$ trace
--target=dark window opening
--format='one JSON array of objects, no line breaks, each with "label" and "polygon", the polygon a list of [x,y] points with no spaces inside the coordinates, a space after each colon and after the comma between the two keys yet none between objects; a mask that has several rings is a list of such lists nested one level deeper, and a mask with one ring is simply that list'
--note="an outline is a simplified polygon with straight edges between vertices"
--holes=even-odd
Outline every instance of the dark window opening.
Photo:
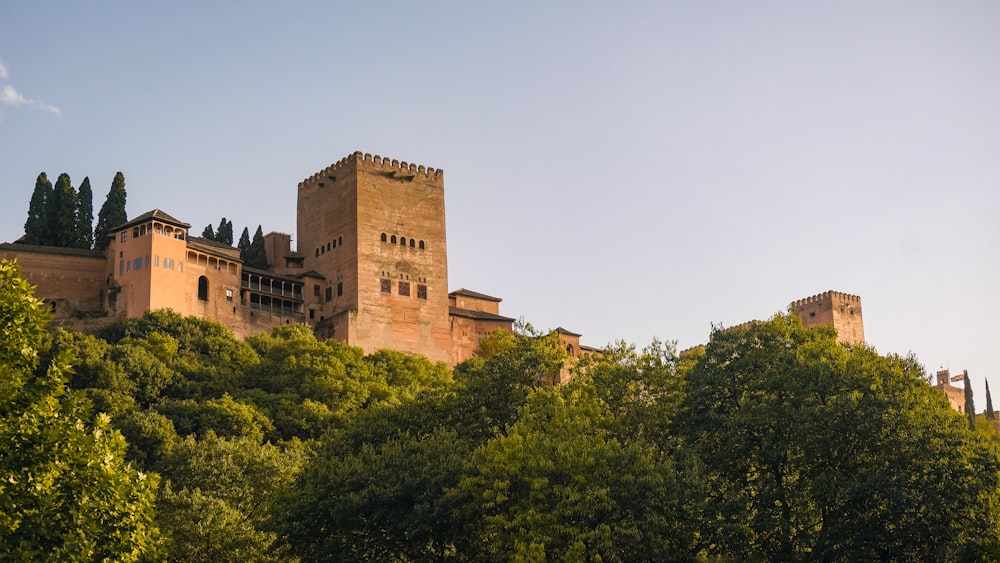
[{"label": "dark window opening", "polygon": [[427,285],[417,284],[417,293],[416,295],[418,299],[422,299],[427,300]]},{"label": "dark window opening", "polygon": [[394,234],[390,237],[390,241],[392,244],[396,244],[397,242],[397,238]]},{"label": "dark window opening", "polygon": [[391,280],[387,279],[380,279],[380,291],[387,294],[391,292]]},{"label": "dark window opening", "polygon": [[413,248],[415,247],[415,243],[414,239],[411,238],[409,241],[409,245],[412,249]]},{"label": "dark window opening", "polygon": [[388,238],[386,233],[382,233],[381,236],[381,242],[387,242],[387,238]]},{"label": "dark window opening", "polygon": [[316,256],[319,256],[320,254],[319,248],[316,248],[315,253]]},{"label": "dark window opening", "polygon": [[315,318],[315,310],[311,309],[309,311],[309,318],[310,320],[314,320]]},{"label": "dark window opening", "polygon": [[338,236],[338,244],[342,246],[343,244],[343,240],[342,236]]},{"label": "dark window opening", "polygon": [[337,295],[338,297],[343,296],[343,284],[342,282],[338,282],[337,287]]},{"label": "dark window opening", "polygon": [[405,237],[401,237],[400,240],[400,245],[406,246],[406,239]]},{"label": "dark window opening", "polygon": [[331,287],[327,287],[325,291],[325,297],[327,301],[331,300],[332,298],[332,289]]},{"label": "dark window opening", "polygon": [[208,297],[209,283],[207,277],[201,275],[198,280],[198,299],[202,301],[208,301]]},{"label": "dark window opening", "polygon": [[319,297],[320,295],[320,286],[315,284],[314,285],[314,295],[315,297]]},{"label": "dark window opening", "polygon": [[419,249],[425,249],[425,244],[423,240],[421,240],[418,245]]},{"label": "dark window opening", "polygon": [[403,296],[410,297],[410,283],[401,281],[398,285],[398,295]]},{"label": "dark window opening", "polygon": [[811,317],[815,317],[816,315],[816,313],[814,312],[810,312],[809,316]]}]

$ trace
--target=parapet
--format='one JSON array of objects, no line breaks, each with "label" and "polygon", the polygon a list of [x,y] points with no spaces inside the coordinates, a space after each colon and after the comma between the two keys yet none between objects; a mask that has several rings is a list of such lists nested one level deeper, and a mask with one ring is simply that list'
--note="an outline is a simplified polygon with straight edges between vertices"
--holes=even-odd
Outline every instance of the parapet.
[{"label": "parapet", "polygon": [[356,151],[307,178],[297,185],[301,189],[306,183],[318,182],[328,180],[332,182],[336,180],[337,173],[345,168],[349,167],[374,169],[380,172],[386,172],[404,175],[411,177],[420,176],[425,179],[443,184],[443,170],[389,158],[378,155]]},{"label": "parapet", "polygon": [[796,308],[818,302],[831,301],[835,298],[842,302],[856,303],[860,304],[860,296],[830,290],[823,293],[797,300],[791,303],[791,306]]}]

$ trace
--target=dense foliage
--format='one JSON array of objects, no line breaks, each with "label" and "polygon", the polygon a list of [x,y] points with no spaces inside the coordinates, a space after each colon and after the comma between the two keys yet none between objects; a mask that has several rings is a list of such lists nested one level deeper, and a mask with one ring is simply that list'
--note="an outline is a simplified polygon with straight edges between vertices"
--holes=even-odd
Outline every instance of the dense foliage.
[{"label": "dense foliage", "polygon": [[[4,327],[37,327],[3,332],[3,477],[0,481],[0,544],[15,557],[138,559],[160,557],[175,561],[534,560],[995,560],[999,553],[1000,454],[994,422],[979,419],[975,432],[926,381],[915,359],[880,355],[868,347],[839,345],[832,329],[803,329],[793,315],[715,332],[709,345],[678,358],[672,346],[656,341],[642,351],[621,343],[581,360],[569,385],[549,385],[567,361],[556,334],[540,335],[528,328],[486,336],[474,358],[454,368],[388,350],[370,354],[336,341],[318,341],[305,325],[288,325],[240,342],[218,323],[162,311],[112,323],[95,334],[39,330],[45,314],[13,277],[0,297]],[[94,455],[114,470],[102,474],[84,461]],[[9,422],[29,409],[33,426]]]},{"label": "dense foliage", "polygon": [[115,176],[105,200],[98,213],[97,223],[94,229],[94,246],[96,250],[105,250],[108,244],[108,236],[114,228],[127,222],[126,204],[127,194],[125,187],[125,181],[123,173],[119,171]]},{"label": "dense foliage", "polygon": [[91,249],[93,242],[93,213],[92,194],[89,178],[85,178],[78,192],[72,185],[70,177],[67,173],[60,174],[54,188],[43,171],[38,177],[29,203],[28,216],[25,225],[24,242],[28,244],[74,248]]}]

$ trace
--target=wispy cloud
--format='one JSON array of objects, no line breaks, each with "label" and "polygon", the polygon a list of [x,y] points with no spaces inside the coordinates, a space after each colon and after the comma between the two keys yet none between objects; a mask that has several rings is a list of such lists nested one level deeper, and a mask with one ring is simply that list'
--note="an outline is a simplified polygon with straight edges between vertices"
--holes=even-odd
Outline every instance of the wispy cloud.
[{"label": "wispy cloud", "polygon": [[[55,106],[38,99],[30,99],[26,98],[11,85],[9,84],[4,86],[0,92],[0,103],[13,106],[26,106],[49,111],[57,115],[61,115],[61,110]],[[9,73],[2,60],[0,63],[0,79],[9,79]]]}]

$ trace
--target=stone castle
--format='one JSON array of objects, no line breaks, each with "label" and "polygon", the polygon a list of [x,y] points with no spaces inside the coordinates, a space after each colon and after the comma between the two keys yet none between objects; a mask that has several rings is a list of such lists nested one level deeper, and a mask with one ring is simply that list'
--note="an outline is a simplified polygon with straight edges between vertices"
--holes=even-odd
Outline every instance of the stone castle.
[{"label": "stone castle", "polygon": [[[0,245],[0,259],[17,258],[25,277],[52,306],[56,324],[83,329],[117,318],[138,317],[148,310],[171,309],[181,314],[211,318],[229,327],[238,338],[290,323],[308,323],[320,337],[332,337],[370,352],[384,348],[417,354],[453,365],[471,357],[482,337],[497,329],[512,330],[513,318],[499,314],[500,298],[464,289],[448,292],[447,250],[444,201],[444,174],[442,170],[355,152],[299,183],[297,198],[297,249],[291,249],[291,235],[271,232],[264,237],[269,267],[260,270],[243,265],[238,249],[189,234],[192,226],[158,209],[141,214],[113,230],[105,252],[6,243]],[[556,331],[571,357],[594,350],[579,343],[580,335],[561,328]]]},{"label": "stone castle", "polygon": [[[297,248],[293,251],[289,233],[266,234],[267,269],[245,267],[236,248],[190,235],[190,225],[158,209],[141,214],[113,230],[105,252],[6,243],[0,245],[0,259],[17,258],[25,277],[52,306],[55,323],[84,330],[116,318],[138,317],[148,310],[171,309],[179,313],[214,319],[231,329],[239,338],[291,323],[308,323],[320,338],[331,337],[370,352],[384,348],[417,354],[453,365],[471,357],[483,337],[496,329],[511,330],[514,319],[500,314],[500,298],[464,289],[448,292],[447,254],[444,201],[444,174],[442,170],[355,152],[300,182],[297,195]],[[834,325],[842,342],[865,342],[860,297],[829,291],[790,304],[805,326]],[[596,350],[580,344],[580,335],[559,327],[556,332],[571,358]]]}]

